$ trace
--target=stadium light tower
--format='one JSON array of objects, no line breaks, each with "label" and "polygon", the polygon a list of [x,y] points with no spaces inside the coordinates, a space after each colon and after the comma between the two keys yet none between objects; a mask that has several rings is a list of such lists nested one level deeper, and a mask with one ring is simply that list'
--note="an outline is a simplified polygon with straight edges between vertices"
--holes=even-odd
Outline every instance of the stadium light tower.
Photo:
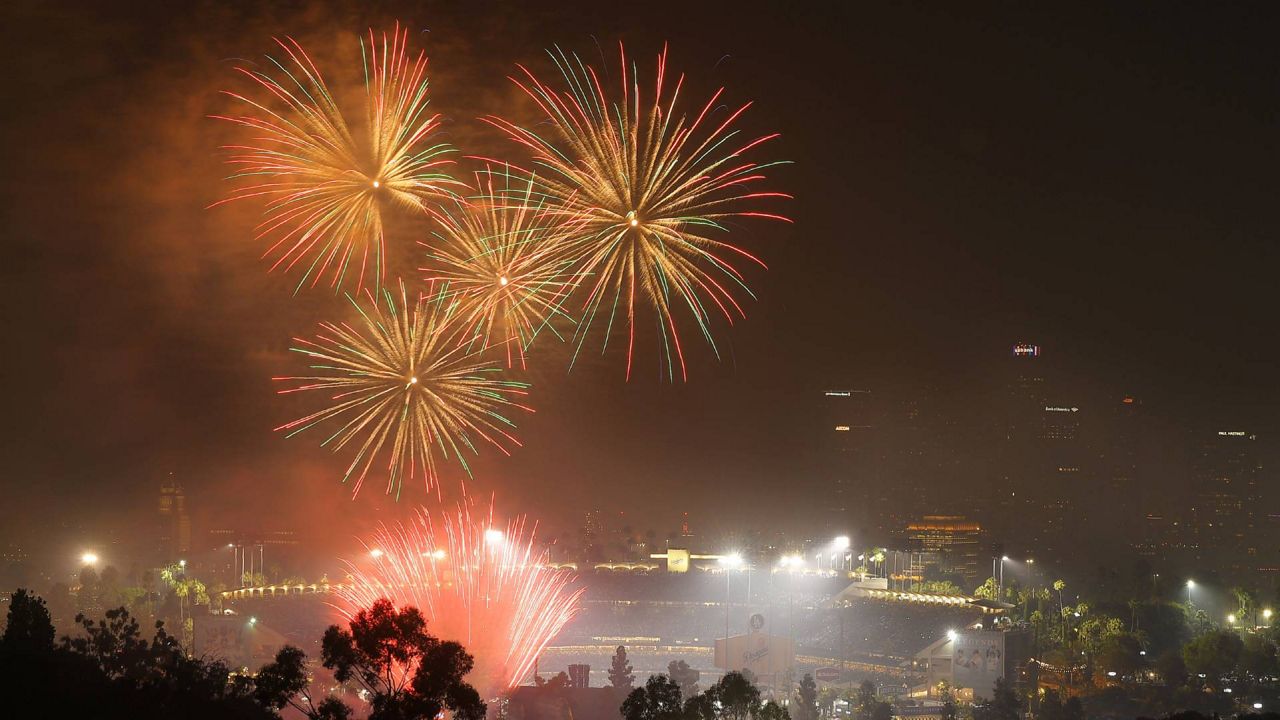
[{"label": "stadium light tower", "polygon": [[726,659],[728,656],[729,622],[730,586],[731,571],[739,567],[743,564],[743,559],[740,553],[735,552],[719,557],[718,561],[724,568],[726,583],[725,608],[725,645]]}]

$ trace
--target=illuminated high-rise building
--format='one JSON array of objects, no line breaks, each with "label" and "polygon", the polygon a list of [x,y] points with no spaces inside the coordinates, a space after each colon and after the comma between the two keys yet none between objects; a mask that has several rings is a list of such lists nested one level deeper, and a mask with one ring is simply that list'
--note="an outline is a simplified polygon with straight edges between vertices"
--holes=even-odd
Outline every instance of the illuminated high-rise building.
[{"label": "illuminated high-rise building", "polygon": [[1262,465],[1258,459],[1256,436],[1248,430],[1229,428],[1200,434],[1193,455],[1191,528],[1202,559],[1213,561],[1221,566],[1239,570],[1256,566],[1258,557],[1261,501],[1259,488]]},{"label": "illuminated high-rise building", "polygon": [[823,392],[824,413],[819,431],[820,474],[827,480],[816,495],[824,518],[824,532],[847,532],[851,526],[866,528],[876,520],[875,496],[879,488],[879,468],[876,459],[878,451],[876,439],[877,424],[872,392],[865,389],[830,389]]},{"label": "illuminated high-rise building", "polygon": [[191,523],[186,504],[185,494],[181,485],[177,483],[172,472],[162,485],[159,492],[157,510],[158,551],[161,562],[167,564],[176,562],[191,549]]}]

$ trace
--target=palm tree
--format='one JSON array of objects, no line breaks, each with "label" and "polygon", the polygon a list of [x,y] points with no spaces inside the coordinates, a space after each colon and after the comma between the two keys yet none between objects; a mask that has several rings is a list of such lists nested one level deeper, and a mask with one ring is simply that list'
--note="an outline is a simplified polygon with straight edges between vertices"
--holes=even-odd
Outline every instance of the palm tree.
[{"label": "palm tree", "polygon": [[1052,585],[1053,589],[1057,592],[1059,601],[1059,617],[1062,623],[1062,643],[1066,645],[1066,624],[1065,607],[1062,594],[1065,587],[1065,582],[1060,579],[1056,579]]},{"label": "palm tree", "polygon": [[1237,616],[1243,621],[1247,617],[1254,607],[1254,592],[1241,586],[1231,588],[1232,594],[1236,600],[1238,605]]}]

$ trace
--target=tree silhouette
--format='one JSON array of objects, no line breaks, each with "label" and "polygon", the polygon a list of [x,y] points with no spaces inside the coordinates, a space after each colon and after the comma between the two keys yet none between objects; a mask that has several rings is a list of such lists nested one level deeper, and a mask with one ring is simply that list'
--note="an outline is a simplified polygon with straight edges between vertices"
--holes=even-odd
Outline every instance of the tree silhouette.
[{"label": "tree silhouette", "polygon": [[681,689],[678,683],[668,676],[662,674],[650,676],[643,687],[634,689],[624,700],[620,709],[624,720],[683,720],[685,710]]},{"label": "tree silhouette", "polygon": [[627,654],[624,646],[618,646],[612,660],[608,675],[611,686],[617,689],[632,689],[635,677],[632,673],[633,667],[628,661]]},{"label": "tree silhouette", "polygon": [[795,711],[795,720],[817,720],[818,712],[818,692],[816,684],[811,674],[805,674],[799,684],[796,700]]},{"label": "tree silhouette", "polygon": [[856,716],[859,720],[871,720],[876,704],[876,686],[870,679],[864,679],[859,686],[855,702]]},{"label": "tree silhouette", "polygon": [[6,653],[17,655],[25,655],[51,652],[55,631],[47,608],[43,600],[24,589],[18,589],[11,597],[5,630],[0,645]]},{"label": "tree silhouette", "polygon": [[700,678],[700,672],[696,669],[690,667],[685,660],[672,660],[668,666],[668,675],[680,688],[683,697],[688,700],[699,692],[698,682]]},{"label": "tree silhouette", "polygon": [[705,694],[713,706],[719,707],[719,717],[723,720],[745,720],[758,714],[762,706],[759,691],[742,673],[732,671],[727,673],[707,690]]},{"label": "tree silhouette", "polygon": [[1204,673],[1212,684],[1216,684],[1221,677],[1235,668],[1243,648],[1243,643],[1236,632],[1228,630],[1219,630],[1206,633],[1198,637],[1183,647],[1182,654],[1186,669],[1192,673]]},{"label": "tree silhouette", "polygon": [[316,706],[307,690],[309,682],[305,666],[305,654],[298,648],[286,645],[277,654],[273,662],[263,666],[256,675],[253,697],[260,705],[278,711],[289,705],[311,720],[347,720],[352,714],[351,709],[335,697],[327,697]]},{"label": "tree silhouette", "polygon": [[974,706],[973,716],[975,720],[1018,720],[1021,716],[1022,704],[1010,684],[1003,678],[997,678],[993,689],[991,701]]},{"label": "tree silhouette", "polygon": [[338,682],[357,681],[372,695],[370,720],[429,720],[447,708],[457,720],[482,720],[486,711],[478,693],[462,679],[473,668],[473,659],[458,643],[440,640],[426,632],[426,621],[416,608],[410,607],[397,611],[390,601],[383,599],[356,614],[346,631],[336,625],[329,627],[322,640],[322,663],[333,671]]}]

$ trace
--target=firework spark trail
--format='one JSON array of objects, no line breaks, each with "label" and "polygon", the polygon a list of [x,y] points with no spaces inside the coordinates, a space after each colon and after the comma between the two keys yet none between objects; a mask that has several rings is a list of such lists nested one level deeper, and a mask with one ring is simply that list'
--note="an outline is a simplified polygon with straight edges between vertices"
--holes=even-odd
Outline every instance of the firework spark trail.
[{"label": "firework spark trail", "polygon": [[500,412],[510,408],[533,411],[514,400],[527,394],[527,383],[501,379],[501,369],[467,345],[465,336],[459,341],[456,300],[449,300],[447,288],[411,300],[401,282],[398,299],[387,289],[380,290],[380,299],[367,291],[365,304],[347,296],[360,315],[363,327],[324,322],[313,340],[296,338],[292,350],[308,357],[313,374],[273,378],[292,385],[277,392],[282,394],[319,391],[331,393],[331,405],[278,427],[290,437],[323,423],[337,427],[322,444],[337,452],[349,445],[357,448],[343,482],[354,480],[352,492],[356,496],[379,456],[385,456],[386,492],[399,497],[405,482],[421,475],[428,493],[433,487],[439,492],[436,454],[454,458],[470,473],[464,450],[476,453],[473,437],[487,441],[507,455],[506,443],[521,444],[510,432],[516,426]]},{"label": "firework spark trail", "polygon": [[609,97],[595,69],[558,49],[550,54],[569,89],[557,91],[521,65],[524,78],[511,78],[543,111],[553,130],[546,135],[495,116],[486,119],[531,152],[539,171],[538,190],[549,212],[560,214],[571,235],[572,255],[586,296],[575,336],[575,359],[598,315],[607,315],[603,344],[606,348],[621,303],[627,321],[627,378],[631,373],[638,302],[644,301],[655,311],[668,379],[673,379],[677,362],[684,379],[688,378],[674,306],[685,306],[718,358],[710,324],[715,309],[732,324],[735,316],[745,316],[734,292],[752,295],[734,261],[744,259],[764,265],[757,257],[710,234],[727,231],[723,223],[734,217],[757,217],[790,222],[784,216],[755,209],[761,200],[789,198],[788,194],[751,189],[766,178],[763,171],[782,162],[756,163],[742,157],[778,135],[743,139],[733,125],[751,103],[732,110],[724,120],[712,120],[723,89],[717,90],[692,120],[677,109],[683,74],[666,93],[666,48],[657,58],[656,88],[645,100],[634,65],[629,73],[625,52],[620,44],[621,96]]},{"label": "firework spark trail", "polygon": [[472,201],[433,213],[441,227],[427,244],[430,267],[422,268],[428,281],[446,282],[462,303],[462,323],[470,328],[473,341],[482,347],[501,343],[507,348],[508,366],[525,365],[525,353],[543,330],[561,337],[551,321],[557,318],[573,320],[561,307],[573,286],[569,260],[564,254],[564,231],[556,215],[545,211],[543,202],[534,197],[534,180],[519,180],[506,171],[490,170],[477,174],[477,184],[483,194]]},{"label": "firework spark trail", "polygon": [[257,229],[257,239],[275,238],[263,257],[276,256],[272,270],[302,268],[298,289],[310,279],[313,287],[328,272],[336,289],[352,270],[358,292],[368,275],[379,286],[386,270],[382,205],[390,203],[416,208],[426,208],[428,200],[457,196],[452,186],[462,185],[443,171],[454,148],[431,139],[440,126],[439,115],[427,114],[427,61],[424,51],[411,58],[408,49],[408,31],[397,24],[393,33],[361,38],[366,100],[366,133],[357,141],[318,67],[294,38],[275,39],[287,59],[266,58],[269,71],[238,67],[267,96],[259,100],[229,90],[224,93],[247,106],[246,114],[212,116],[245,127],[253,134],[246,144],[225,146],[237,185],[228,197],[211,206],[258,197],[266,199],[266,217]]},{"label": "firework spark trail", "polygon": [[414,606],[429,620],[428,631],[440,638],[460,642],[475,659],[475,666],[467,681],[489,699],[525,680],[539,654],[578,610],[582,590],[570,591],[571,573],[544,566],[545,556],[534,549],[534,529],[527,529],[523,516],[507,523],[504,530],[494,522],[492,505],[485,516],[476,518],[467,504],[437,520],[422,508],[409,522],[381,526],[364,545],[379,552],[376,558],[345,563],[351,579],[338,590],[337,610],[348,619],[380,598],[390,599],[397,607]]}]

